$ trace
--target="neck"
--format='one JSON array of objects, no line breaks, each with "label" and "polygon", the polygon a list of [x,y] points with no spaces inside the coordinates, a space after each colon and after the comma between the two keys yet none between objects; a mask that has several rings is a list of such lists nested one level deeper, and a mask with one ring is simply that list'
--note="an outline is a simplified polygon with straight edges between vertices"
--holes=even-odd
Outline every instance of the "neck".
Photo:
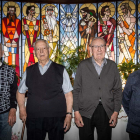
[{"label": "neck", "polygon": [[43,67],[49,62],[49,58],[48,60],[45,60],[39,61],[39,64]]},{"label": "neck", "polygon": [[28,13],[27,19],[29,20],[33,20],[33,16],[29,14]]},{"label": "neck", "polygon": [[96,60],[94,57],[95,62],[100,66],[102,65],[104,59],[100,60]]},{"label": "neck", "polygon": [[105,15],[104,18],[107,20],[109,20],[109,15]]}]

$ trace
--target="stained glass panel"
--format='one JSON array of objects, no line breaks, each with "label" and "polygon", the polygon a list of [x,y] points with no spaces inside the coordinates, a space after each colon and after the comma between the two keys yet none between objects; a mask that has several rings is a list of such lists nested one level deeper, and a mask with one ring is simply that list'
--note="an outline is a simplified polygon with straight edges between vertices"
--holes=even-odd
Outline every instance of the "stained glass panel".
[{"label": "stained glass panel", "polygon": [[33,64],[38,61],[36,57],[33,53],[34,47],[33,49],[33,44],[36,40],[40,38],[40,4],[36,3],[22,3],[22,13],[23,11],[22,16],[22,60],[23,72],[25,71],[27,67]]},{"label": "stained glass panel", "polygon": [[97,37],[97,7],[96,9],[97,5],[96,3],[88,3],[84,4],[79,4],[79,45],[81,45],[85,48],[83,49],[88,52],[88,57],[92,56],[91,55],[90,51],[89,50],[89,46],[91,42],[91,40],[95,37]]},{"label": "stained glass panel", "polygon": [[136,62],[137,53],[136,52],[137,47],[136,49],[137,44],[136,39],[136,5],[136,1],[134,0],[130,1],[125,1],[117,2],[118,11],[117,16],[117,25],[118,23],[117,30],[117,38],[118,42],[117,49],[117,62],[120,63],[127,62],[131,60],[132,58],[133,62]]},{"label": "stained glass panel", "polygon": [[15,2],[9,1],[11,2],[3,1],[2,4],[2,32],[3,34],[2,39],[2,43],[4,46],[4,61],[10,65],[16,65],[15,69],[17,74],[20,76],[21,72],[20,65],[21,67],[21,53],[20,55],[21,49],[21,37],[20,39],[21,33],[21,10],[20,12],[21,7],[21,3],[19,2]]},{"label": "stained glass panel", "polygon": [[54,60],[55,56],[55,53],[58,48],[59,40],[59,4],[41,4],[41,38],[47,40],[49,44],[50,48],[51,46],[50,59],[53,60]]},{"label": "stained glass panel", "polygon": [[107,52],[106,51],[106,55],[105,57],[114,61],[116,60],[116,2],[106,2],[104,3],[99,3],[98,6],[98,37],[101,37],[105,39],[107,48],[106,50]]},{"label": "stained glass panel", "polygon": [[61,4],[60,7],[60,43],[61,47],[65,45],[72,50],[73,49],[75,49],[78,45],[78,4]]},{"label": "stained glass panel", "polygon": [[138,37],[137,35],[138,39],[138,51],[137,49],[138,53],[138,62],[140,62],[140,0],[138,0],[138,26],[137,24],[138,28]]}]

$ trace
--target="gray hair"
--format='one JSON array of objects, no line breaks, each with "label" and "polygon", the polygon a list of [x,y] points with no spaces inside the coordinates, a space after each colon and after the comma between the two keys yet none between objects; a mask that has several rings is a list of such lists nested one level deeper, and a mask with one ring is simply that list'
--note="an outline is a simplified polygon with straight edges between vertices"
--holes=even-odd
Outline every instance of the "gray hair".
[{"label": "gray hair", "polygon": [[39,39],[37,40],[33,43],[34,51],[35,49],[36,43],[38,43],[40,41],[44,42],[46,45],[47,49],[49,49],[50,45],[49,47],[48,41],[47,41],[43,39]]},{"label": "gray hair", "polygon": [[94,41],[98,39],[102,39],[100,40],[104,41],[105,46],[106,44],[106,40],[105,42],[104,38],[100,37],[96,37],[94,38],[93,38],[89,46],[92,47],[91,45],[93,42]]}]

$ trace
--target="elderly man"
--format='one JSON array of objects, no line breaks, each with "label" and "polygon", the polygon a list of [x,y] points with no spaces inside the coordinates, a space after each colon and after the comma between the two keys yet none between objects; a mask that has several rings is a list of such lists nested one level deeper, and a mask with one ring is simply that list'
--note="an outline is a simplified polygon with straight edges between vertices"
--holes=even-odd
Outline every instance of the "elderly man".
[{"label": "elderly man", "polygon": [[[15,71],[12,67],[5,64],[0,61],[0,140],[11,140],[12,131],[12,127],[16,121],[16,110],[17,104],[16,100],[17,82]],[[3,55],[4,51],[2,51],[2,46],[0,43],[0,60],[2,56]]]},{"label": "elderly man", "polygon": [[117,66],[114,62],[108,59],[105,59],[106,45],[105,41],[103,38],[97,37],[92,40],[90,47],[93,56],[81,62],[78,67],[75,79],[74,86],[73,94],[74,98],[75,123],[79,128],[79,132],[80,140],[94,140],[94,129],[96,126],[98,136],[98,140],[111,140],[111,135],[112,127],[115,127],[117,123],[117,118],[121,107],[122,91],[120,76],[118,71]]},{"label": "elderly man", "polygon": [[[20,117],[24,123],[25,120],[26,121],[27,131],[27,139],[30,140],[44,140],[46,135],[46,131],[48,134],[49,140],[63,140],[64,136],[64,132],[65,132],[70,128],[72,115],[72,107],[73,101],[72,92],[72,88],[68,74],[63,66],[55,63],[50,60],[49,59],[49,53],[50,49],[48,44],[49,43],[44,40],[37,40],[34,45],[34,53],[38,59],[39,62],[27,68],[27,69],[23,76],[21,83],[17,92],[17,99],[19,106],[20,113]],[[28,95],[27,106],[25,109],[25,94],[26,90],[28,90]],[[27,121],[26,119],[27,116]]]}]

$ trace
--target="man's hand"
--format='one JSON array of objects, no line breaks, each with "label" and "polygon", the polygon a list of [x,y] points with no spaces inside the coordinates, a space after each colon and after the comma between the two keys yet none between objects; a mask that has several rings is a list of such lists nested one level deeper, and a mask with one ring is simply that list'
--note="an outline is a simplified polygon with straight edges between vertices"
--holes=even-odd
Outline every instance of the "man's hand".
[{"label": "man's hand", "polygon": [[16,109],[15,108],[11,108],[9,112],[8,121],[8,122],[11,127],[15,124],[16,120]]},{"label": "man's hand", "polygon": [[26,31],[29,30],[29,27],[26,23],[24,26],[24,30]]},{"label": "man's hand", "polygon": [[20,118],[24,124],[25,120],[26,121],[27,114],[26,113],[26,109],[25,108],[21,108],[20,111]]},{"label": "man's hand", "polygon": [[66,132],[70,129],[72,116],[69,114],[67,114],[65,119],[63,128],[65,128],[64,131],[65,132]]},{"label": "man's hand", "polygon": [[80,111],[75,111],[74,114],[75,118],[75,122],[78,127],[83,127],[84,125],[82,118],[79,112]]},{"label": "man's hand", "polygon": [[118,116],[118,112],[114,112],[111,117],[110,122],[109,120],[110,126],[115,127],[117,123]]}]

